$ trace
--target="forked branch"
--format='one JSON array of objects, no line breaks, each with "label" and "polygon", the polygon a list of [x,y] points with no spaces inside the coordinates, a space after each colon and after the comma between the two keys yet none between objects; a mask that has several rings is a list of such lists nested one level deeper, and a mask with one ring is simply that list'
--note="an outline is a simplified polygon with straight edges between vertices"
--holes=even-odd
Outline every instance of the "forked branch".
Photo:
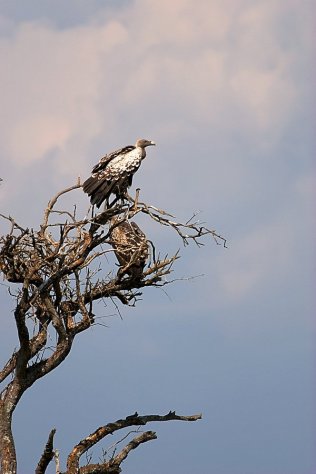
[{"label": "forked branch", "polygon": [[[125,428],[133,426],[144,426],[148,423],[153,422],[158,422],[175,420],[182,421],[196,421],[202,418],[201,414],[186,416],[177,415],[171,411],[166,415],[147,415],[141,416],[136,413],[127,417],[101,427],[78,443],[69,454],[67,462],[67,470],[65,474],[78,474],[79,462],[82,455],[93,446],[107,436]],[[97,465],[93,464],[81,467],[79,473],[84,474],[94,473],[96,472],[106,474],[114,472],[120,472],[119,468],[121,463],[125,460],[129,453],[143,443],[152,440],[156,438],[156,433],[149,431],[142,434],[133,439],[115,456],[109,460]]]}]

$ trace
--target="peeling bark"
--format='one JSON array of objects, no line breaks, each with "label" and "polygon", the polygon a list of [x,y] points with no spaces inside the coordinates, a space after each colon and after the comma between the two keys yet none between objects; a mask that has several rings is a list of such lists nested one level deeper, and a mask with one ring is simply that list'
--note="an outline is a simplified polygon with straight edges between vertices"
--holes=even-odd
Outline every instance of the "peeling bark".
[{"label": "peeling bark", "polygon": [[3,401],[0,401],[0,458],[1,474],[16,474],[17,466],[15,446],[14,439],[12,433],[11,425],[12,419],[12,414],[9,409],[8,404],[3,403]]}]

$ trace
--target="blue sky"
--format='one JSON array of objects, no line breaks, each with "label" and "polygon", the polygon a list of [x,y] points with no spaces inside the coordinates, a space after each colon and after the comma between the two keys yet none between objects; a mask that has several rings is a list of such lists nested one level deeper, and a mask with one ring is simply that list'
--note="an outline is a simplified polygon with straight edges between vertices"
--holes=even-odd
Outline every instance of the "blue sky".
[{"label": "blue sky", "polygon": [[[228,239],[228,250],[208,241],[204,248],[184,248],[174,277],[205,276],[166,287],[167,292],[148,290],[136,308],[121,308],[122,321],[111,304],[98,306],[98,315],[104,317],[108,328],[97,326],[78,338],[71,356],[46,380],[41,380],[23,397],[13,419],[21,472],[32,472],[50,428],[57,427],[56,444],[63,462],[67,453],[76,442],[102,424],[137,411],[141,413],[165,413],[171,409],[184,414],[203,412],[203,421],[192,424],[172,423],[154,426],[159,438],[130,454],[124,471],[157,474],[163,471],[184,474],[313,474],[316,468],[315,365],[315,214],[314,115],[313,2],[293,0],[238,0],[110,1],[32,1],[9,1],[0,1],[1,114],[0,119],[1,184],[0,193],[1,212],[15,217],[23,225],[37,226],[43,209],[52,194],[86,176],[99,157],[142,136],[157,141],[134,180],[146,201],[169,210],[183,221],[199,210],[201,219]],[[7,290],[2,286],[0,290],[3,323],[0,359],[5,362],[16,342]],[[176,251],[181,244],[176,236],[144,222],[146,232],[164,252]],[[79,191],[71,198],[85,206],[85,198]],[[97,461],[102,447],[92,450]]]}]

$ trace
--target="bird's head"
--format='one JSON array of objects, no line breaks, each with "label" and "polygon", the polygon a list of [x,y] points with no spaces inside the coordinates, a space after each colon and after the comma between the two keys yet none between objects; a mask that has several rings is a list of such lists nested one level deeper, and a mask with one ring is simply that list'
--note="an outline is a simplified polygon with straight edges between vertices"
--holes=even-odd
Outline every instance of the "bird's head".
[{"label": "bird's head", "polygon": [[138,139],[135,146],[137,147],[144,148],[148,146],[155,145],[157,144],[153,141],[148,140],[144,139]]}]

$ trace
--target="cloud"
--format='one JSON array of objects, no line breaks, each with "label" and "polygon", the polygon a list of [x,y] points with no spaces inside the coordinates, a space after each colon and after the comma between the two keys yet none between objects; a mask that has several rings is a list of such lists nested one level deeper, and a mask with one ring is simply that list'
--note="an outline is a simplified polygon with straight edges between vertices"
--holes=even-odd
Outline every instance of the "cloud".
[{"label": "cloud", "polygon": [[7,156],[17,165],[26,166],[39,159],[44,159],[49,152],[57,148],[64,157],[68,155],[73,159],[85,150],[87,143],[101,131],[101,111],[98,107],[98,98],[102,83],[102,61],[110,51],[126,40],[125,29],[116,22],[109,22],[102,28],[80,27],[64,31],[57,31],[48,26],[35,23],[22,24],[13,37],[0,39],[0,54],[5,65],[0,81],[3,94],[3,112],[1,122],[1,142]]},{"label": "cloud", "polygon": [[61,31],[47,24],[38,22],[21,23],[16,28],[15,34],[0,39],[0,55],[5,66],[0,81],[3,98],[0,138],[5,155],[15,165],[29,166],[34,161],[46,158],[49,153],[55,152],[58,172],[71,173],[75,162],[77,168],[86,171],[86,157],[92,142],[104,135],[106,141],[119,144],[136,132],[137,126],[141,128],[151,119],[151,128],[167,140],[181,136],[181,129],[194,132],[202,127],[214,127],[218,130],[235,129],[238,116],[238,127],[252,133],[260,146],[260,133],[269,133],[277,139],[297,97],[297,92],[288,72],[291,67],[292,52],[283,48],[277,37],[277,27],[274,15],[282,16],[280,2],[248,6],[247,2],[237,2],[232,9],[224,3],[201,1],[198,8],[193,0],[152,3],[139,0],[113,12],[112,19],[105,17],[97,22],[65,29]]},{"label": "cloud", "polygon": [[27,120],[25,117],[15,123],[7,137],[7,148],[14,161],[16,161],[22,166],[27,165],[31,162],[41,159],[50,151],[63,146],[68,139],[71,133],[71,124],[63,117],[53,116],[41,114],[37,117],[35,115]]},{"label": "cloud", "polygon": [[219,284],[222,290],[222,300],[233,302],[250,297],[266,286],[267,282],[275,284],[286,276],[289,266],[291,266],[293,251],[293,241],[290,235],[290,222],[279,222],[272,224],[258,227],[247,235],[244,235],[235,242],[232,242],[232,251],[229,256],[219,270]]},{"label": "cloud", "polygon": [[[239,228],[238,237],[233,238],[228,244],[229,248],[220,258],[216,258],[214,264],[214,271],[216,275],[216,303],[235,307],[238,303],[247,301],[260,300],[266,291],[274,298],[273,293],[278,289],[278,298],[290,284],[297,288],[297,298],[301,297],[300,286],[308,282],[309,271],[314,273],[314,263],[315,247],[312,242],[316,223],[313,213],[313,204],[315,200],[315,177],[304,175],[294,180],[289,192],[286,192],[286,204],[278,207],[278,202],[265,218],[263,210],[259,208],[259,214],[256,219],[247,218],[252,227],[247,233],[243,227]],[[293,294],[286,294],[290,300]],[[236,232],[238,226],[234,226]]]}]

